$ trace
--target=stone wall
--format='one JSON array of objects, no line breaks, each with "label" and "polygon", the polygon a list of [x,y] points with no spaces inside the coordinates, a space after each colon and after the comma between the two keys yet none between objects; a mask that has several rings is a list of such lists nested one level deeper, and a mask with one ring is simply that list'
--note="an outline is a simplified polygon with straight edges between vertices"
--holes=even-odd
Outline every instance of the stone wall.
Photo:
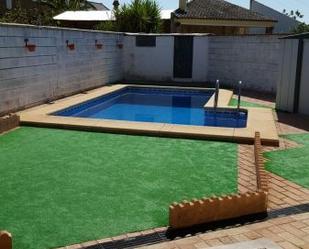
[{"label": "stone wall", "polygon": [[[122,69],[122,49],[116,45],[123,42],[123,35],[115,33],[87,31],[68,29],[16,25],[0,24],[0,113],[5,113],[46,101],[57,98],[118,81],[123,78]],[[25,47],[25,39],[28,39],[28,44],[35,45],[34,52],[29,48]],[[95,45],[95,39],[98,43],[103,44],[102,49],[98,49]],[[66,40],[70,44],[74,44],[74,51],[67,47]]]}]

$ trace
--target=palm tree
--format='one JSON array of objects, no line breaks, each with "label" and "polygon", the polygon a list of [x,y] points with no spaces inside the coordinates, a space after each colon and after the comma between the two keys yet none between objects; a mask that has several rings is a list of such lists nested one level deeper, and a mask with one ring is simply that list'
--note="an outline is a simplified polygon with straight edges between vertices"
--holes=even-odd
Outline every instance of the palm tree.
[{"label": "palm tree", "polygon": [[94,6],[89,2],[85,0],[34,0],[36,1],[40,4],[48,6],[52,9],[54,13],[59,13],[68,10],[74,10],[72,11],[80,10],[84,10],[93,8],[94,10]]},{"label": "palm tree", "polygon": [[130,4],[126,5],[126,4],[122,5],[121,8],[115,10],[116,23],[116,27],[118,31],[127,32],[136,32],[155,33],[159,31],[161,23],[161,18],[160,14],[161,10],[159,6],[155,0],[133,0]]}]

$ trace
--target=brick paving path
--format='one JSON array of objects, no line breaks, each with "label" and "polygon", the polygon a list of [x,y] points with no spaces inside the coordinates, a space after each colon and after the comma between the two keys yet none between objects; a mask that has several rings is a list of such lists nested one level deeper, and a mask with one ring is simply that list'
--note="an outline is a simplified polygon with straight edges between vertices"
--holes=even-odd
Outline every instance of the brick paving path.
[{"label": "brick paving path", "polygon": [[268,221],[247,225],[235,228],[206,233],[191,237],[154,245],[142,247],[144,249],[197,249],[208,248],[210,247],[246,241],[262,238],[266,238],[271,240],[280,246],[285,249],[301,249],[299,248],[307,249],[309,245],[309,213],[302,214],[294,215],[291,216],[273,219]]},{"label": "brick paving path", "polygon": [[277,128],[279,135],[287,134],[304,133],[308,133],[309,131],[309,116],[305,116],[297,114],[293,114],[283,113],[279,112],[281,113],[274,113],[275,118],[277,121]]},{"label": "brick paving path", "polygon": [[[270,189],[269,194],[269,209],[272,210],[277,209],[308,203],[309,201],[309,190],[269,172],[268,174],[269,178],[269,185]],[[239,145],[238,154],[238,188],[239,192],[244,193],[248,191],[256,191],[256,180],[254,160],[254,150],[253,146],[249,145]],[[291,141],[285,139],[281,139],[280,144],[280,148],[268,147],[264,147],[264,151],[269,151],[286,149],[294,147],[299,146],[299,145]]]},{"label": "brick paving path", "polygon": [[254,147],[250,145],[238,145],[238,190],[240,193],[244,193],[250,191],[256,191],[257,187],[256,170],[255,166],[254,153]]}]

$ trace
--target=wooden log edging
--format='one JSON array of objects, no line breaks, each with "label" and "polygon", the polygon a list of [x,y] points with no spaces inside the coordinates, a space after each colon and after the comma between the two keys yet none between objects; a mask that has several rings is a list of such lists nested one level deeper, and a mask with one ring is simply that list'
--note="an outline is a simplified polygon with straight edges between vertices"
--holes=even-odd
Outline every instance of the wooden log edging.
[{"label": "wooden log edging", "polygon": [[256,131],[255,136],[254,150],[255,158],[256,175],[257,181],[257,189],[260,190],[267,192],[269,192],[268,180],[268,176],[264,165],[264,158],[262,153],[262,149],[260,133]]},{"label": "wooden log edging", "polygon": [[5,115],[7,116],[0,117],[0,134],[1,134],[8,131],[13,129],[19,126],[20,120],[19,116],[15,114],[8,114],[10,115]]},{"label": "wooden log edging", "polygon": [[6,231],[0,231],[0,248],[3,249],[12,249],[12,237],[10,233]]},{"label": "wooden log edging", "polygon": [[255,214],[267,213],[268,195],[268,183],[267,174],[264,168],[264,162],[261,143],[260,134],[256,132],[255,139],[255,143],[254,147],[255,155],[257,182],[257,190],[254,192],[249,192],[242,194],[237,194],[219,197],[196,199],[189,201],[184,201],[180,203],[173,203],[169,208],[169,226],[173,229],[178,229],[190,227],[197,225],[232,219]]}]

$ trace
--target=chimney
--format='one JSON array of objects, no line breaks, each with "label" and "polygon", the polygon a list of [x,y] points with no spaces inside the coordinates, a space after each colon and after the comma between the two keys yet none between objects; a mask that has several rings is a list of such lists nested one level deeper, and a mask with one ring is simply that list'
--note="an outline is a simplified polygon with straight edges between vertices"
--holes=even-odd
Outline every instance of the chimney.
[{"label": "chimney", "polygon": [[254,9],[253,8],[253,4],[254,0],[250,0],[250,10]]},{"label": "chimney", "polygon": [[12,9],[12,0],[6,0],[6,8],[8,9]]},{"label": "chimney", "polygon": [[113,5],[115,10],[117,10],[120,4],[118,0],[114,0]]},{"label": "chimney", "polygon": [[183,11],[185,11],[186,10],[187,0],[179,0],[179,9]]}]

